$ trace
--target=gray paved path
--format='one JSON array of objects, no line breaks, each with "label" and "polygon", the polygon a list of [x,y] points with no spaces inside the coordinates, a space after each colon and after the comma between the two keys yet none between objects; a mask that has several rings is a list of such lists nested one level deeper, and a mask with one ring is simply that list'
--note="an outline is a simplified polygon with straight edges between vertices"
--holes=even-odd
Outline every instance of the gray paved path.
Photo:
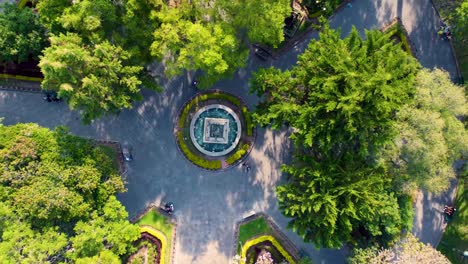
[{"label": "gray paved path", "polygon": [[[279,172],[279,165],[289,158],[288,132],[259,129],[254,148],[249,157],[252,169],[247,175],[238,167],[219,173],[213,173],[197,168],[187,161],[177,149],[173,135],[173,125],[181,105],[196,92],[188,85],[191,76],[183,76],[165,83],[165,91],[159,94],[144,90],[145,99],[131,110],[123,111],[119,116],[102,118],[89,126],[80,125],[77,114],[69,111],[63,103],[44,103],[40,94],[0,91],[0,116],[5,117],[4,124],[12,124],[20,122],[35,122],[50,128],[60,125],[67,125],[75,135],[116,140],[134,147],[134,161],[129,164],[127,179],[128,192],[118,196],[132,217],[151,203],[170,200],[175,203],[179,225],[177,237],[175,264],[198,263],[227,263],[232,256],[234,223],[250,213],[262,211],[270,215],[281,228],[285,229],[288,220],[278,212],[274,189],[284,178]],[[428,0],[389,0],[381,1],[361,0],[353,3],[353,8],[341,10],[331,21],[332,27],[342,27],[345,35],[353,24],[362,32],[364,28],[381,27],[396,16],[400,16],[418,50],[417,55],[425,67],[439,66],[454,74],[455,70],[448,44],[435,38],[438,21]],[[262,62],[253,57],[249,59],[248,66],[240,70],[232,79],[219,82],[214,88],[222,89],[243,97],[251,108],[257,101],[257,97],[247,94],[249,77],[256,68],[272,65],[286,69],[296,62],[296,56],[303,51],[310,39],[318,37],[313,31],[305,40],[273,62]],[[441,235],[441,224],[432,220],[436,214],[426,208],[425,204],[438,207],[443,200],[431,200],[426,196],[424,206],[418,205],[415,223],[418,227],[415,232],[425,238],[420,230],[430,230],[434,236],[426,238],[428,243]],[[285,230],[286,235],[300,248],[306,250],[317,263],[344,263],[346,250],[317,250],[310,244],[303,243],[300,238],[289,230]]]}]

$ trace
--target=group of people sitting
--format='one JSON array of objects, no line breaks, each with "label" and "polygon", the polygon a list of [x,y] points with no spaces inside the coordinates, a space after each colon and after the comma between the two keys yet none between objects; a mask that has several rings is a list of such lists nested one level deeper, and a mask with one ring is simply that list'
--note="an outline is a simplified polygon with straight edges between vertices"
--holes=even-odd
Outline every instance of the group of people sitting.
[{"label": "group of people sitting", "polygon": [[444,214],[450,217],[453,216],[453,215],[456,210],[456,208],[445,205],[444,208]]}]

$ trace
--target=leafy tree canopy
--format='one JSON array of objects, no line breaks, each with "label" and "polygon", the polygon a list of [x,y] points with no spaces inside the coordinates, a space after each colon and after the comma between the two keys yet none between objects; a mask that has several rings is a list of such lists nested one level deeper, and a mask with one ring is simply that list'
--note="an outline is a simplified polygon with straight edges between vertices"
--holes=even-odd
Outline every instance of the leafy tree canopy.
[{"label": "leafy tree canopy", "polygon": [[421,242],[410,233],[399,242],[387,249],[378,249],[374,247],[363,249],[358,248],[354,250],[352,255],[348,260],[348,264],[359,264],[363,263],[376,264],[381,264],[400,263],[405,264],[416,263],[427,264],[432,263],[449,264],[450,262],[445,256],[431,246]]},{"label": "leafy tree canopy", "polygon": [[285,165],[281,168],[290,176],[288,183],[277,188],[278,199],[283,213],[292,219],[288,225],[307,241],[313,241],[317,247],[339,247],[344,243],[365,245],[377,243],[386,245],[399,235],[402,229],[410,229],[412,221],[407,221],[412,215],[411,201],[402,193],[393,189],[393,178],[388,177],[386,165],[378,161],[379,150],[391,141],[395,134],[393,119],[399,108],[412,101],[415,77],[420,65],[402,50],[400,45],[396,45],[381,31],[366,31],[366,39],[362,39],[354,27],[348,37],[341,39],[339,33],[326,26],[320,35],[320,40],[313,40],[306,51],[299,58],[298,65],[289,70],[283,71],[271,68],[259,70],[251,82],[252,91],[263,97],[264,101],[258,106],[254,118],[262,125],[271,125],[275,129],[287,124],[293,128],[292,138],[298,148],[293,165]]},{"label": "leafy tree canopy", "polygon": [[72,109],[78,109],[83,111],[83,121],[88,122],[107,113],[114,113],[124,108],[131,108],[133,101],[141,98],[139,85],[143,82],[138,78],[142,67],[126,65],[129,54],[125,50],[106,41],[88,47],[77,34],[67,33],[67,35],[51,36],[51,46],[44,50],[44,54],[39,65],[44,75],[42,87],[47,90],[57,90],[60,97],[66,99]]},{"label": "leafy tree canopy", "polygon": [[290,16],[292,11],[291,6],[291,2],[288,0],[242,0],[238,1],[218,0],[216,4],[222,20],[230,21],[237,29],[246,30],[249,40],[254,43],[261,43],[276,47],[284,40],[283,28],[285,19]]},{"label": "leafy tree canopy", "polygon": [[130,224],[126,219],[128,215],[123,207],[115,197],[116,193],[124,190],[123,182],[113,167],[110,158],[86,140],[70,135],[64,127],[51,131],[34,124],[20,124],[12,126],[0,126],[0,263],[52,263],[76,261],[83,258],[98,259],[116,259],[131,250],[131,243],[139,237],[139,227]]},{"label": "leafy tree canopy", "polygon": [[415,59],[406,55],[399,45],[394,45],[385,34],[375,30],[366,32],[366,40],[361,39],[355,27],[346,39],[340,39],[340,33],[327,27],[320,33],[320,40],[312,40],[307,50],[299,58],[298,65],[289,70],[282,72],[276,69],[262,69],[256,74],[251,83],[251,89],[260,96],[265,95],[265,100],[258,108],[255,118],[262,125],[272,124],[273,128],[277,128],[288,122],[295,130],[292,138],[300,146],[312,147],[316,152],[325,153],[332,151],[338,155],[348,151],[357,152],[363,156],[390,139],[392,134],[391,119],[397,110],[409,100],[414,91],[413,85],[415,76],[419,66]]},{"label": "leafy tree canopy", "polygon": [[366,165],[364,161],[354,160],[350,157],[345,160],[323,159],[319,162],[314,161],[310,156],[303,155],[296,157],[295,163],[291,165],[283,165],[282,169],[291,177],[289,182],[277,188],[278,199],[284,215],[293,218],[288,225],[306,241],[313,242],[317,247],[338,248],[344,243],[366,245],[376,243],[386,244],[399,234],[406,226],[400,211],[399,199],[389,187],[391,179],[386,178],[384,167],[373,167]]},{"label": "leafy tree canopy", "polygon": [[384,152],[384,159],[390,161],[389,167],[392,173],[404,183],[406,189],[410,190],[421,187],[432,192],[440,193],[448,188],[450,178],[455,177],[453,162],[458,159],[466,159],[468,155],[468,135],[463,124],[457,117],[466,116],[468,112],[468,106],[463,87],[453,84],[446,72],[437,69],[432,71],[426,70],[419,71],[417,78],[415,98],[413,102],[402,107],[397,113],[395,127],[399,132],[390,146]]},{"label": "leafy tree canopy", "polygon": [[31,58],[33,59],[37,59],[42,50],[47,44],[45,28],[40,24],[38,18],[30,8],[19,9],[17,4],[6,3],[0,6],[0,63],[10,63],[8,62],[20,63],[26,61]]}]

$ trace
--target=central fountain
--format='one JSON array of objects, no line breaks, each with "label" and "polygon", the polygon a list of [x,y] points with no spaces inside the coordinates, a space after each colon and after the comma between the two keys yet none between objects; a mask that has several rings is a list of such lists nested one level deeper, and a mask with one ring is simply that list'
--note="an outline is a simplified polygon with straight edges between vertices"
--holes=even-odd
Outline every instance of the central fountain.
[{"label": "central fountain", "polygon": [[207,105],[199,109],[194,115],[190,124],[190,136],[193,144],[199,151],[208,156],[218,157],[226,155],[236,148],[241,136],[241,123],[236,113],[230,108],[224,105],[218,104],[214,104],[210,105]]}]

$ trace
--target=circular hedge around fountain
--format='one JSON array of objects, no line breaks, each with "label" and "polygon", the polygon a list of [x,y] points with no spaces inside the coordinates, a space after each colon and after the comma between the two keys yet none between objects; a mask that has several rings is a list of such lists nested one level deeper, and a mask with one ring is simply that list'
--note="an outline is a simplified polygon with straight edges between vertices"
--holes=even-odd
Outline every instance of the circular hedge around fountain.
[{"label": "circular hedge around fountain", "polygon": [[228,168],[236,164],[249,153],[254,141],[254,130],[248,109],[238,97],[230,94],[218,91],[211,91],[206,93],[198,94],[189,101],[183,105],[177,120],[175,127],[176,140],[179,148],[186,158],[194,164],[202,168],[212,170],[218,170]]}]

